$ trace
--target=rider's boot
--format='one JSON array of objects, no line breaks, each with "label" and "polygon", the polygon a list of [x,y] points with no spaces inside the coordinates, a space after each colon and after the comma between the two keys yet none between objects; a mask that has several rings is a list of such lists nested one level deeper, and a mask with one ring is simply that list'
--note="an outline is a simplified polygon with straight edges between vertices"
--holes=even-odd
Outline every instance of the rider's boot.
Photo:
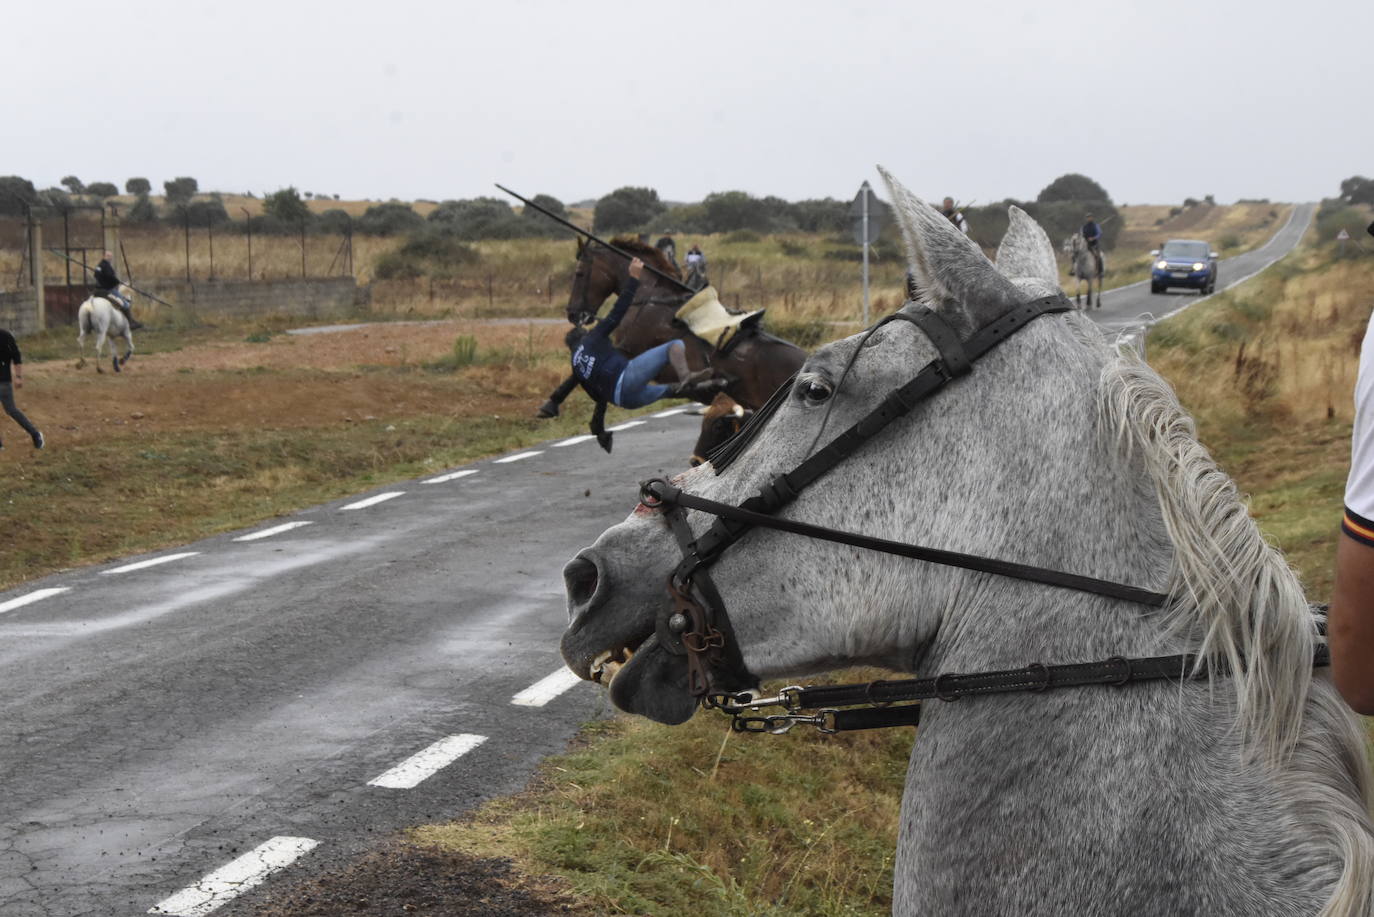
[{"label": "rider's boot", "polygon": [[697,388],[713,375],[713,371],[708,367],[692,372],[688,368],[684,347],[674,347],[669,350],[669,361],[678,380],[673,389],[673,394],[687,397],[692,397],[683,393]]},{"label": "rider's boot", "polygon": [[128,321],[130,330],[134,331],[142,329],[145,325],[132,317],[131,308],[127,305],[120,305],[119,308]]}]

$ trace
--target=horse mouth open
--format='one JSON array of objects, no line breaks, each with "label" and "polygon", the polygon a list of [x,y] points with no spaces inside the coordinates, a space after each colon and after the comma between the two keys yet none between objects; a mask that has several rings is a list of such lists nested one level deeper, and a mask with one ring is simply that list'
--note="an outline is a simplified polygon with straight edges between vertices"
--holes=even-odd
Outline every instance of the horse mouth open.
[{"label": "horse mouth open", "polygon": [[694,714],[698,701],[689,693],[685,658],[663,649],[654,630],[658,604],[668,600],[662,590],[632,590],[638,594],[627,600],[612,589],[600,564],[585,551],[566,564],[564,575],[571,619],[560,645],[567,666],[580,677],[605,686],[614,707],[667,724],[682,724]]}]

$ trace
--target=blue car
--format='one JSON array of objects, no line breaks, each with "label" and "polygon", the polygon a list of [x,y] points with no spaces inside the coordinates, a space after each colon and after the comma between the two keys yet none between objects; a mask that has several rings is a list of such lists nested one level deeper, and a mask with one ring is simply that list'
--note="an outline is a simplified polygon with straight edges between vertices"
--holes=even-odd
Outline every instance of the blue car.
[{"label": "blue car", "polygon": [[1197,240],[1169,240],[1162,248],[1151,252],[1153,259],[1151,281],[1151,293],[1160,294],[1172,287],[1196,288],[1202,296],[1215,292],[1218,253],[1212,251],[1208,242]]}]

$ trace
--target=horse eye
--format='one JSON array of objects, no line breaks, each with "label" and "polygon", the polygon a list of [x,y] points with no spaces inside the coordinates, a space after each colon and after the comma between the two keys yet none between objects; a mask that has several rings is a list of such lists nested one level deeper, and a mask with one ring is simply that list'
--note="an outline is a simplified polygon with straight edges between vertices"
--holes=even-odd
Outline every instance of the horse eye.
[{"label": "horse eye", "polygon": [[801,397],[809,403],[816,404],[822,403],[831,397],[833,390],[827,383],[819,379],[809,379],[803,381],[799,384],[798,391]]}]

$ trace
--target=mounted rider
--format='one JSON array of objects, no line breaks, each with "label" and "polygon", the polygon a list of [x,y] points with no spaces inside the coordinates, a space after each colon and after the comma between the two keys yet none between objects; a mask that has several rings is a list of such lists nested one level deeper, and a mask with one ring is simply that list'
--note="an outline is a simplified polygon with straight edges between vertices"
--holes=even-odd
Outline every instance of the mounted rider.
[{"label": "mounted rider", "polygon": [[693,290],[700,290],[708,285],[707,272],[707,261],[698,244],[693,244],[685,257],[685,284]]},{"label": "mounted rider", "polygon": [[[642,407],[667,396],[692,397],[723,387],[727,380],[710,378],[713,374],[709,367],[692,373],[688,368],[685,345],[681,339],[670,340],[631,358],[617,349],[611,341],[611,336],[625,316],[634,300],[644,268],[644,262],[637,258],[631,261],[628,280],[609,314],[588,331],[576,327],[569,331],[566,340],[570,349],[573,372],[584,389],[598,403],[591,427],[603,449],[610,451],[611,435],[604,430],[604,413],[607,402],[626,408]],[[679,382],[672,385],[658,384],[652,381],[665,366],[670,364]]]},{"label": "mounted rider", "polygon": [[102,296],[118,308],[128,320],[130,330],[138,330],[144,327],[142,323],[133,318],[131,311],[131,302],[118,290],[121,283],[112,264],[113,253],[105,250],[104,256],[94,271],[94,278],[99,289],[98,295]]},{"label": "mounted rider", "polygon": [[966,235],[969,233],[969,228],[962,212],[956,208],[954,200],[948,196],[944,198],[940,212],[957,228]]},{"label": "mounted rider", "polygon": [[1103,262],[1100,247],[1102,232],[1100,225],[1094,219],[1093,214],[1089,213],[1085,215],[1085,223],[1081,229],[1081,235],[1094,258],[1099,276],[1103,271]]}]

